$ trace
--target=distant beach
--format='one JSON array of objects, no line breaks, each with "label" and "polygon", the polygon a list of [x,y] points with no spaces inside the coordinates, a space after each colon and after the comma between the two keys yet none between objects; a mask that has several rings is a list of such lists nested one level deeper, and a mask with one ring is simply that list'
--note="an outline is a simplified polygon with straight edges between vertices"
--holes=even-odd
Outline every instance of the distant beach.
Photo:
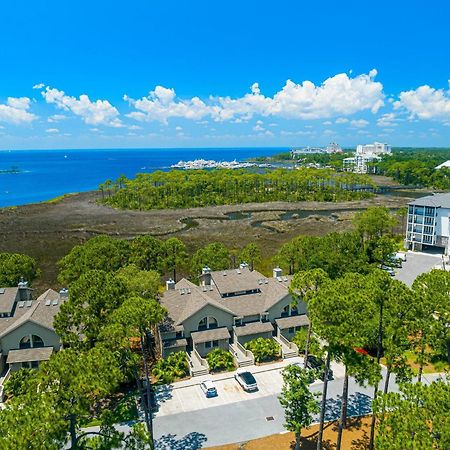
[{"label": "distant beach", "polygon": [[152,172],[156,170],[169,170],[171,165],[179,162],[204,158],[217,161],[241,161],[259,156],[269,156],[289,149],[283,148],[203,148],[199,149],[183,148],[161,149],[108,149],[76,150],[30,150],[0,151],[0,207],[15,206],[44,201],[69,193],[90,191],[96,189],[98,185],[109,178],[114,179],[123,174],[130,178],[140,172]]}]

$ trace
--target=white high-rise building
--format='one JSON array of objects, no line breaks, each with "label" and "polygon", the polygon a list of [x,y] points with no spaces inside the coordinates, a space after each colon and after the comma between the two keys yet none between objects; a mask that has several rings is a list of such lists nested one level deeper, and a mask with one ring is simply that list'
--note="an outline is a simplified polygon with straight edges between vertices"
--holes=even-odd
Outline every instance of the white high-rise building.
[{"label": "white high-rise building", "polygon": [[361,144],[357,145],[355,155],[354,157],[346,158],[343,161],[344,170],[352,171],[358,173],[374,172],[374,168],[371,164],[380,160],[383,155],[391,154],[391,146],[385,143],[380,143],[376,142],[372,144]]},{"label": "white high-rise building", "polygon": [[356,150],[356,154],[359,155],[380,155],[391,154],[391,146],[385,143],[374,142],[373,144],[361,144],[357,145]]}]

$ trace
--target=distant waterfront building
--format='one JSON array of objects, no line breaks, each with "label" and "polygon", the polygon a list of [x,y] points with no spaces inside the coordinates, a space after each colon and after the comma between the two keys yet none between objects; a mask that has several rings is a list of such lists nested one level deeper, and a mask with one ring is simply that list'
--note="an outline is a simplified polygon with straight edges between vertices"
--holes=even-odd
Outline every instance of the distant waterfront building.
[{"label": "distant waterfront building", "polygon": [[317,154],[323,154],[342,153],[343,151],[341,147],[337,143],[333,142],[324,147],[312,147],[308,146],[300,149],[292,149],[291,152],[292,157],[294,158],[300,155]]},{"label": "distant waterfront building", "polygon": [[391,146],[385,143],[380,143],[376,142],[372,144],[357,145],[356,149],[355,156],[343,159],[343,166],[344,170],[359,173],[374,173],[375,169],[373,163],[380,161],[382,156],[391,154]]},{"label": "distant waterfront building", "polygon": [[408,247],[413,250],[423,250],[429,247],[433,247],[442,248],[447,255],[449,252],[449,241],[450,231],[449,227],[450,205],[450,193],[442,193],[423,197],[408,203],[408,211],[406,231],[406,243]]},{"label": "distant waterfront building", "polygon": [[435,167],[435,169],[448,168],[450,168],[450,160],[448,160]]}]

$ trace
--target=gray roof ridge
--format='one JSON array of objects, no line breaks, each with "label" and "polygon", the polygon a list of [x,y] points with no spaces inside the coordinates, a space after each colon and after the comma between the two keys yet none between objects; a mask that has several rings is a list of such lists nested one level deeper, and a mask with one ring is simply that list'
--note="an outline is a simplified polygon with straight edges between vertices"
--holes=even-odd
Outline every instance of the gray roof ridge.
[{"label": "gray roof ridge", "polygon": [[[29,308],[31,309],[28,311],[15,321],[0,334],[0,337],[3,337],[13,331],[21,325],[31,319],[32,316],[40,303],[39,301],[35,301],[37,302]],[[38,323],[38,322],[33,321],[33,322]],[[47,328],[49,327],[44,327]]]}]

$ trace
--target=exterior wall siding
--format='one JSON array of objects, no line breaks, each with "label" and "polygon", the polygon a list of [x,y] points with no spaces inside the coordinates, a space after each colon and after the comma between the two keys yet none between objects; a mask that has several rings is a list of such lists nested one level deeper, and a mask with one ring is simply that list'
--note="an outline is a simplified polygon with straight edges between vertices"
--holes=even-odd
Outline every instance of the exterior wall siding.
[{"label": "exterior wall siding", "polygon": [[218,341],[218,347],[213,347],[207,348],[204,343],[200,343],[195,346],[196,349],[200,355],[200,356],[205,357],[208,353],[217,348],[220,348],[224,350],[228,350],[229,341],[227,339],[223,339]]},{"label": "exterior wall siding", "polygon": [[244,345],[246,343],[254,339],[261,338],[259,337],[266,338],[270,338],[272,337],[272,333],[270,332],[263,332],[265,333],[260,333],[244,336],[237,337],[238,340],[240,344]]},{"label": "exterior wall siding", "polygon": [[41,337],[45,347],[52,346],[56,352],[60,349],[61,345],[60,339],[56,333],[37,324],[28,322],[20,326],[7,335],[2,338],[1,343],[1,347],[4,354],[7,354],[10,350],[19,349],[20,340],[25,336],[34,335]]},{"label": "exterior wall siding", "polygon": [[218,327],[226,327],[231,331],[233,324],[233,315],[227,312],[210,305],[206,305],[206,306],[183,322],[185,333],[186,338],[190,337],[192,331],[193,332],[198,331],[198,324],[202,318],[211,316],[215,318],[218,322]]}]

